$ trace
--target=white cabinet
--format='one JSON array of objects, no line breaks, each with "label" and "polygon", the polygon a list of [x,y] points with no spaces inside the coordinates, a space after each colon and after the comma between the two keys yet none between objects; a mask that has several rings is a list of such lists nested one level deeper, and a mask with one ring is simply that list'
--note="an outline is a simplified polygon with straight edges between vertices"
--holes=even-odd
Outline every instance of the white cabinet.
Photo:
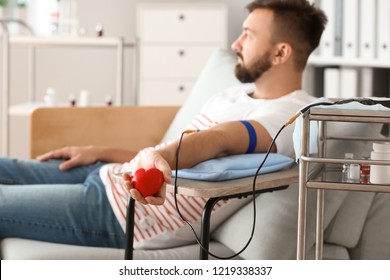
[{"label": "white cabinet", "polygon": [[[19,141],[27,141],[29,137],[24,137],[25,133],[19,135],[20,127],[28,128],[27,124],[28,118],[33,109],[44,106],[45,105],[36,101],[35,89],[36,67],[36,49],[41,48],[56,48],[61,47],[72,48],[74,47],[99,49],[112,48],[116,48],[116,77],[115,84],[116,88],[115,105],[122,105],[124,97],[123,95],[124,65],[124,48],[135,48],[135,42],[127,41],[120,37],[116,38],[105,37],[101,38],[96,37],[46,37],[24,36],[8,36],[7,25],[1,25],[3,34],[2,39],[3,47],[1,63],[3,71],[2,76],[1,102],[2,108],[1,144],[2,148],[1,152],[3,156],[12,156],[22,158],[29,157],[24,153],[18,153],[21,151],[20,147],[28,147]],[[10,79],[11,71],[10,50],[17,47],[29,48],[29,61],[28,78],[29,94],[28,103],[10,106]],[[134,50],[134,61],[136,61],[136,53]],[[16,144],[15,148],[11,147],[11,143]],[[11,123],[15,128],[11,129]],[[12,142],[13,138],[18,141]],[[135,82],[135,77],[131,79]]]},{"label": "white cabinet", "polygon": [[217,48],[227,48],[227,6],[222,3],[144,3],[137,6],[137,37],[139,44],[139,84],[138,105],[181,105],[187,96],[210,55]]}]

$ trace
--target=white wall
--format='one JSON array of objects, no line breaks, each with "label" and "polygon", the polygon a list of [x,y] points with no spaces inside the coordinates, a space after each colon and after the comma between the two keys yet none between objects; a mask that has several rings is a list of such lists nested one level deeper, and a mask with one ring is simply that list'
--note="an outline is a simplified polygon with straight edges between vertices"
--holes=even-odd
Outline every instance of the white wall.
[{"label": "white wall", "polygon": [[[68,98],[71,93],[78,95],[81,89],[87,89],[91,94],[91,101],[96,104],[103,104],[106,94],[114,95],[115,87],[116,55],[115,50],[97,49],[42,48],[37,50],[36,81],[36,89],[37,99],[42,101],[46,87],[52,87],[56,90],[59,102],[67,102]],[[77,16],[79,20],[79,26],[85,28],[90,36],[94,36],[96,23],[102,24],[105,36],[121,36],[129,40],[135,39],[135,12],[137,3],[146,2],[212,2],[203,0],[123,0],[76,0],[77,4]],[[11,53],[11,105],[27,102],[27,51],[23,48],[14,48]],[[242,23],[247,14],[245,7],[251,0],[214,0],[213,2],[225,2],[228,6],[228,48],[241,31]],[[125,50],[125,57],[124,104],[132,104],[134,99],[132,92],[132,50]],[[11,139],[13,147],[11,155],[21,156],[27,149],[26,144],[27,130],[21,137],[18,129],[19,125],[14,124],[12,129],[14,134]],[[29,0],[32,2],[41,0]],[[24,130],[28,129],[24,124]]]}]

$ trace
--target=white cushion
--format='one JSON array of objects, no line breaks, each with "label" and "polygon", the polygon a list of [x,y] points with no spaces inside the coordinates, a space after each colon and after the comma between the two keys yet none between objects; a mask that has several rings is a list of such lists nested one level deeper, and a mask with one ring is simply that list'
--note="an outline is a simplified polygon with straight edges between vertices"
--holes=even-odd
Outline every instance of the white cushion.
[{"label": "white cushion", "polygon": [[390,212],[390,193],[376,193],[370,209],[367,215],[362,233],[361,233],[359,241],[356,247],[350,250],[352,258],[357,259],[372,260],[377,259],[386,260],[390,260],[390,218],[389,220]]},{"label": "white cushion", "polygon": [[[72,259],[77,260],[124,260],[125,249],[105,248],[92,247],[69,245],[52,243],[16,238],[7,238],[0,241],[1,253],[1,259],[14,260],[68,260]],[[199,247],[196,243],[191,245],[175,248],[171,248],[160,250],[135,250],[133,255],[135,260],[149,260],[154,259],[169,260],[180,259],[184,260],[199,259]],[[225,256],[230,256],[234,254],[231,250],[217,242],[210,242],[210,251],[218,255]]]},{"label": "white cushion", "polygon": [[[279,260],[296,258],[297,241],[298,197],[298,184],[291,184],[287,189],[260,194],[256,199],[256,230],[250,245],[240,256],[245,259],[274,259]],[[213,232],[212,237],[234,251],[239,251],[247,242],[252,225],[253,217],[253,205],[250,202],[235,213],[218,228]],[[307,218],[306,223],[307,227],[306,242],[306,247],[308,251],[312,248],[315,243],[315,227],[316,217],[315,213],[316,205],[316,192],[309,189],[307,197]],[[330,222],[336,215],[345,198],[346,193],[335,191],[326,196],[325,207],[324,227],[326,228]],[[330,251],[327,258],[332,258]]]},{"label": "white cushion", "polygon": [[164,142],[177,138],[199,111],[211,95],[215,94],[229,87],[239,85],[240,83],[236,78],[234,74],[234,67],[237,62],[236,58],[228,51],[221,49],[216,49],[209,59],[199,76],[190,94],[181,108],[175,117],[172,123],[161,141]]}]

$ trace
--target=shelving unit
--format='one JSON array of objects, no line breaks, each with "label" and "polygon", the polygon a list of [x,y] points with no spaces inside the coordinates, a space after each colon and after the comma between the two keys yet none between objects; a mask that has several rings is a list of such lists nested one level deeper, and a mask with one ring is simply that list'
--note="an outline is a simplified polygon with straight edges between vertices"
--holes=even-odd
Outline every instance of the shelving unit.
[{"label": "shelving unit", "polygon": [[[18,36],[10,37],[8,33],[8,20],[0,20],[2,31],[2,67],[3,71],[2,102],[2,155],[8,155],[9,151],[9,120],[10,106],[9,102],[10,88],[10,47],[24,47],[29,49],[28,73],[28,82],[29,86],[28,99],[29,104],[35,102],[35,87],[36,67],[35,50],[38,48],[77,47],[82,48],[116,48],[116,86],[115,104],[119,106],[123,104],[123,90],[124,68],[123,64],[124,58],[124,48],[134,48],[133,66],[137,68],[137,57],[138,57],[136,41],[126,41],[121,37],[64,37],[56,36],[50,37]],[[133,71],[133,81],[134,93],[136,93],[138,85],[136,75],[137,71]],[[40,106],[40,104],[32,105],[28,107]]]},{"label": "shelving unit", "polygon": [[390,68],[390,61],[381,60],[375,59],[369,59],[371,60],[366,59],[346,58],[341,56],[325,57],[320,56],[316,55],[312,55],[308,60],[308,64],[314,66],[330,66],[353,67],[362,67],[385,68]]},{"label": "shelving unit", "polygon": [[[326,143],[333,138],[327,136],[326,123],[330,122],[361,123],[375,124],[373,123],[386,124],[390,124],[390,112],[388,111],[336,109],[314,108],[303,114],[303,119],[301,135],[301,154],[299,164],[299,195],[298,224],[297,259],[305,259],[306,215],[307,195],[308,189],[317,189],[317,215],[316,238],[316,259],[322,259],[323,240],[324,202],[324,190],[364,191],[367,192],[381,192],[390,193],[390,186],[378,184],[346,183],[341,181],[341,168],[338,168],[344,163],[348,163],[384,165],[390,165],[390,161],[366,160],[340,159],[328,157],[325,152]],[[319,149],[318,154],[314,155],[309,154],[311,132],[310,121],[319,121],[318,129]],[[344,137],[341,135],[336,138],[348,141],[385,141],[389,142],[390,138],[371,138],[369,139],[357,136],[355,137]]]},{"label": "shelving unit", "polygon": [[[316,55],[312,55],[309,59],[305,72],[304,89],[313,95],[318,97],[339,98],[368,97],[390,97],[390,61],[385,61],[374,59],[356,59],[339,56],[325,57]],[[332,69],[335,74],[328,74]]]},{"label": "shelving unit", "polygon": [[30,101],[35,100],[35,92],[34,94],[35,86],[34,82],[35,80],[35,57],[34,48],[70,47],[91,48],[117,48],[116,59],[117,63],[116,76],[116,101],[117,105],[121,105],[123,101],[123,70],[124,48],[127,47],[134,47],[136,46],[135,42],[129,42],[120,37],[116,38],[102,37],[101,38],[95,37],[88,38],[88,37],[31,37],[22,36],[24,37],[10,37],[9,41],[9,45],[13,47],[23,47],[32,48],[32,55],[29,68],[30,68],[30,75],[29,79],[30,83]]},{"label": "shelving unit", "polygon": [[388,0],[365,1],[359,0],[309,0],[315,5],[324,11],[328,18],[328,21],[318,48],[309,59],[307,73],[306,90],[318,97],[326,96],[332,98],[372,97],[370,96],[390,97],[390,21],[387,15],[390,5]]}]

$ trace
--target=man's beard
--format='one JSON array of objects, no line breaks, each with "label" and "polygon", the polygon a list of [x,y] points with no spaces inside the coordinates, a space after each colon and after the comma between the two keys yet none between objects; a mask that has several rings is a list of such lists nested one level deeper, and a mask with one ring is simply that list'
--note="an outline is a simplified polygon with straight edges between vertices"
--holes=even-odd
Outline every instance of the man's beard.
[{"label": "man's beard", "polygon": [[267,52],[255,61],[251,66],[247,67],[245,67],[243,63],[244,63],[242,55],[239,53],[235,54],[242,59],[242,64],[238,63],[235,67],[235,74],[238,80],[242,82],[243,83],[250,83],[254,82],[259,78],[261,77],[263,73],[270,69],[272,65],[270,59],[270,53],[268,50]]}]

